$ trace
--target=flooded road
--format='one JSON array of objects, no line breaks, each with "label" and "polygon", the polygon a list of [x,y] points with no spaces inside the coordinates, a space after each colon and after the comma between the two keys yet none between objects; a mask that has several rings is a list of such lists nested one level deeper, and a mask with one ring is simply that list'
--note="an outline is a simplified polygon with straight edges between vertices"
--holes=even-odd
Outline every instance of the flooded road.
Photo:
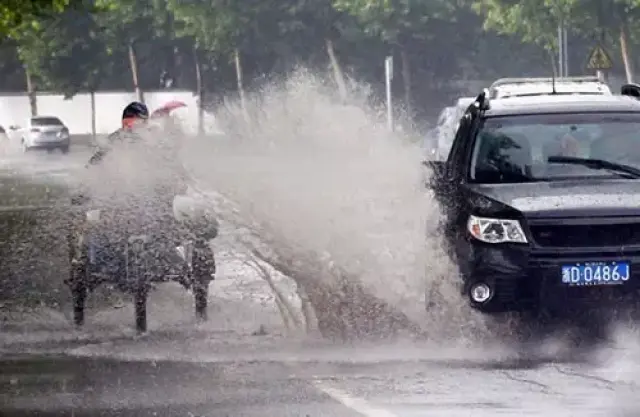
[{"label": "flooded road", "polygon": [[[635,416],[640,411],[634,399],[639,389],[637,358],[628,363],[607,366],[564,358],[505,358],[476,350],[439,352],[432,347],[322,346],[322,341],[302,349],[291,342],[286,348],[285,341],[254,339],[251,347],[231,346],[220,340],[173,340],[165,339],[132,340],[92,345],[69,351],[83,356],[18,356],[0,361],[0,413],[8,417],[39,416],[256,416],[331,416],[406,417],[429,416]],[[610,358],[622,356],[610,349],[606,354]]]},{"label": "flooded road", "polygon": [[321,416],[348,416],[350,411],[316,390],[308,382],[290,377],[286,366],[275,364],[194,364],[156,361],[152,362],[133,362],[103,359],[83,359],[64,357],[30,357],[0,362],[0,413],[6,417],[41,416],[53,417],[84,416],[118,417],[175,416],[290,416],[312,415]]},{"label": "flooded road", "polygon": [[[628,417],[640,415],[637,395],[640,390],[640,339],[636,333],[622,331],[623,337],[587,353],[574,351],[526,355],[514,353],[508,346],[493,346],[414,343],[337,345],[309,336],[282,336],[281,320],[261,280],[250,278],[240,266],[232,268],[221,256],[219,273],[211,288],[211,319],[202,329],[192,323],[191,294],[170,288],[152,293],[150,308],[151,331],[146,337],[132,337],[130,305],[92,312],[85,331],[74,331],[65,312],[51,307],[49,313],[0,326],[0,416],[5,417],[106,417],[223,416],[326,417],[510,416],[579,417],[598,416]],[[0,170],[25,172],[35,177],[67,179],[81,169],[89,154],[88,148],[79,148],[66,155],[19,155],[0,162]],[[265,323],[270,336],[251,335],[257,327]],[[26,282],[33,278],[24,273]]]}]

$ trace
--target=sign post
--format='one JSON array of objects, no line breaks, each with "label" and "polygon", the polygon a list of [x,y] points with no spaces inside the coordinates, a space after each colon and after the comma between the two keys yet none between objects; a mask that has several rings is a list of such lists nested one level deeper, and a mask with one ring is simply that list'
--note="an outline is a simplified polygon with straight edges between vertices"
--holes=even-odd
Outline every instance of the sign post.
[{"label": "sign post", "polygon": [[387,56],[385,60],[385,76],[386,96],[387,114],[387,118],[388,128],[392,131],[394,130],[393,115],[392,105],[391,82],[393,78],[393,56]]},{"label": "sign post", "polygon": [[613,63],[610,56],[604,47],[600,43],[599,45],[594,46],[590,52],[587,63],[587,69],[591,70],[595,70],[598,77],[602,82],[607,82],[608,78],[606,73],[613,68]]}]

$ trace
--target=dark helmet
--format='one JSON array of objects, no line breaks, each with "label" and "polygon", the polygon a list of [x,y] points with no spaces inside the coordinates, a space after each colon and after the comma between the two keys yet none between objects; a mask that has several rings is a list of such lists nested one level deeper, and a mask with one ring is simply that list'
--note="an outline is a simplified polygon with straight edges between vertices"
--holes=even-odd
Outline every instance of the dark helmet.
[{"label": "dark helmet", "polygon": [[145,104],[138,102],[132,102],[127,105],[123,111],[122,116],[122,120],[129,119],[149,119],[149,112],[147,107]]}]

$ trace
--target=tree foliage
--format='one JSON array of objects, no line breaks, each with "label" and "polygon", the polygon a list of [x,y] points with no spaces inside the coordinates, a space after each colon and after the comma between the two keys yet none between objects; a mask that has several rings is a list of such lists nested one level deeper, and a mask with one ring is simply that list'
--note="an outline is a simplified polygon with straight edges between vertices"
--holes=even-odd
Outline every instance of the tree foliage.
[{"label": "tree foliage", "polygon": [[75,10],[67,10],[55,16],[42,22],[35,28],[21,30],[18,35],[19,55],[22,61],[45,86],[50,86],[70,96],[81,90],[94,91],[99,88],[103,79],[108,76],[113,65],[114,59],[113,49],[105,41],[105,31],[95,15]]},{"label": "tree foliage", "polygon": [[454,19],[453,13],[457,7],[454,1],[440,0],[333,0],[335,9],[350,13],[358,19],[366,32],[380,37],[385,41],[391,43],[401,43],[409,38],[429,39],[437,35],[429,30],[433,21],[444,19]]},{"label": "tree foliage", "polygon": [[562,21],[572,32],[596,38],[607,32],[617,37],[622,23],[627,22],[634,25],[638,21],[640,1],[636,0],[546,0],[538,2],[534,1],[488,0],[472,0],[473,9],[484,17],[484,28],[491,30],[495,30],[503,34],[516,35],[526,42],[532,42],[548,48],[557,47],[557,28]]},{"label": "tree foliage", "polygon": [[[386,55],[399,53],[411,64],[413,99],[424,108],[434,96],[434,89],[441,89],[452,78],[477,79],[549,73],[549,56],[542,51],[556,48],[557,25],[563,20],[571,33],[572,68],[584,67],[584,57],[595,41],[606,42],[612,51],[623,51],[623,33],[628,35],[627,70],[635,63],[632,44],[640,39],[640,0],[284,0],[45,0],[22,1],[6,0],[0,3],[0,31],[9,37],[0,46],[0,74],[7,80],[3,88],[17,88],[15,71],[27,67],[41,89],[62,91],[69,95],[79,91],[106,88],[132,88],[130,54],[133,49],[138,63],[139,83],[142,89],[170,86],[195,89],[196,56],[205,89],[221,95],[238,87],[234,58],[237,52],[242,58],[245,83],[250,85],[271,76],[285,74],[299,64],[324,71],[338,60],[342,68],[383,89],[383,62]],[[393,90],[402,88],[402,78]]]},{"label": "tree foliage", "polygon": [[0,35],[12,35],[16,29],[25,25],[31,25],[37,28],[36,19],[45,16],[62,12],[71,5],[78,5],[82,1],[66,0],[3,0],[0,4]]}]

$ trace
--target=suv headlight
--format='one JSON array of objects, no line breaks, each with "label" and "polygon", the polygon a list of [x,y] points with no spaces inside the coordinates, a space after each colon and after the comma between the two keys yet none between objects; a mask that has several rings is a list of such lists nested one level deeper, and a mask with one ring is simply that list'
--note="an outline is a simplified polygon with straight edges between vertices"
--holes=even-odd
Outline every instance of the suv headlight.
[{"label": "suv headlight", "polygon": [[490,243],[504,243],[508,242],[519,243],[527,243],[527,240],[519,221],[518,220],[486,218],[478,217],[470,215],[467,225],[468,232],[475,238],[483,242]]}]

